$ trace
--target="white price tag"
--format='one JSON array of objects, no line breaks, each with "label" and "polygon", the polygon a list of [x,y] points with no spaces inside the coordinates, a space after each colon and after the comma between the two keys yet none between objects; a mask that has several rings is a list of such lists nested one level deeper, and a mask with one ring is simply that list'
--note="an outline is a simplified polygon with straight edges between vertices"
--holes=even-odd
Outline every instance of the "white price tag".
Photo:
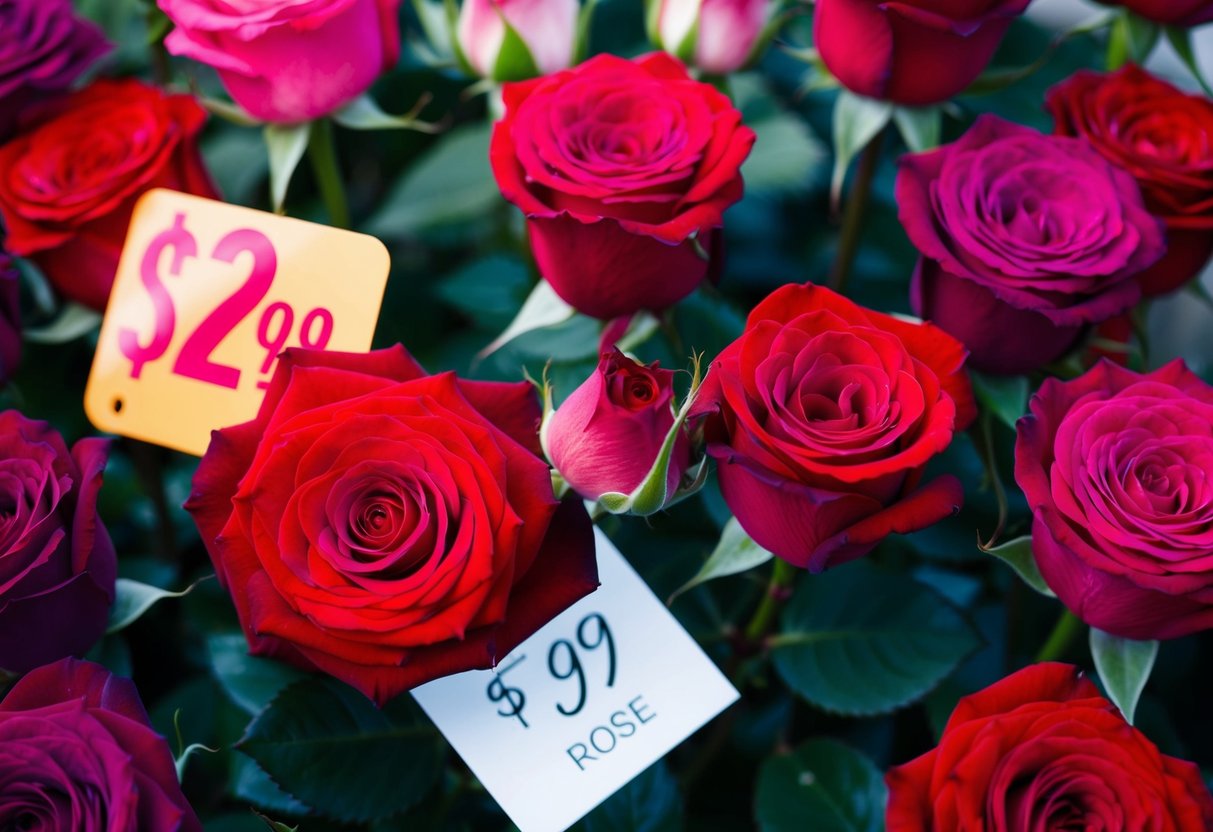
[{"label": "white price tag", "polygon": [[522,832],[562,832],[739,698],[738,692],[650,590],[603,533],[595,529],[601,587],[553,620],[499,662],[495,670],[471,671],[440,679],[415,689],[412,694],[476,776]]}]

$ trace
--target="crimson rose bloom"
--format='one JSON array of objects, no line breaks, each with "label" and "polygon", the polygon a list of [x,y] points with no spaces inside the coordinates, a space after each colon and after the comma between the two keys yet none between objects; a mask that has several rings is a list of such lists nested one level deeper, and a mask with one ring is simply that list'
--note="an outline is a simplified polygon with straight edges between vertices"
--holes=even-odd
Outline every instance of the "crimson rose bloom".
[{"label": "crimson rose bloom", "polygon": [[936,0],[904,0],[895,3],[882,0],[817,0],[813,28],[815,44],[823,62],[844,87],[861,95],[913,106],[935,104],[951,98],[973,82],[991,60],[1011,21],[1025,10],[1031,0],[953,0],[944,4]]},{"label": "crimson rose bloom", "polygon": [[295,123],[316,119],[352,101],[370,87],[380,74],[396,64],[400,47],[398,12],[399,0],[260,0],[240,2],[229,0],[157,0],[157,5],[177,25],[164,41],[168,51],[213,66],[232,98],[254,117],[267,121]]},{"label": "crimson rose bloom", "polygon": [[162,187],[209,197],[217,197],[195,143],[207,115],[191,96],[167,94],[135,80],[101,80],[55,104],[38,126],[0,147],[0,215],[8,233],[6,247],[14,254],[28,256],[40,266],[57,289],[71,299],[98,310],[104,310],[135,202],[148,189]]},{"label": "crimson rose bloom", "polygon": [[1099,830],[1103,832],[1203,832],[1213,827],[1213,802],[1195,764],[1164,755],[1142,733],[1125,722],[1120,713],[1076,667],[1056,662],[1029,666],[979,692],[961,699],[944,729],[937,748],[887,773],[889,796],[886,820],[887,832],[1020,832],[1024,830]]},{"label": "crimson rose bloom", "polygon": [[825,288],[808,284],[783,286],[751,311],[744,333],[714,360],[691,414],[706,415],[707,452],[718,460],[718,479],[725,499],[746,532],[760,545],[795,565],[817,571],[862,556],[889,534],[915,532],[959,510],[963,496],[960,483],[949,474],[920,485],[924,464],[948,446],[954,433],[971,423],[976,411],[963,363],[965,354],[960,343],[936,327],[870,311]]},{"label": "crimson rose bloom", "polygon": [[1139,188],[1130,175],[1106,161],[1083,140],[1045,135],[986,114],[958,141],[932,151],[902,157],[895,188],[900,219],[921,256],[910,290],[915,311],[961,340],[969,350],[971,367],[995,373],[1013,374],[1031,371],[1067,353],[1089,324],[1101,322],[1131,307],[1141,296],[1134,276],[1158,260],[1165,250],[1162,224],[1145,210]]},{"label": "crimson rose bloom", "polygon": [[97,514],[96,502],[108,453],[108,441],[96,438],[80,439],[69,452],[61,436],[45,422],[31,420],[12,410],[0,413],[0,669],[18,672],[70,655],[82,655],[103,635],[114,594],[116,566],[115,550]]},{"label": "crimson rose bloom", "polygon": [[75,16],[70,0],[0,0],[0,141],[6,140],[15,130],[18,120],[26,108],[66,90],[92,64],[111,48],[98,26]]},{"label": "crimson rose bloom", "polygon": [[1112,75],[1082,70],[1049,90],[1046,100],[1058,134],[1081,137],[1109,161],[1132,174],[1140,186],[1146,207],[1167,224],[1167,256],[1136,277],[1147,297],[1175,290],[1201,271],[1213,251],[1213,158],[1208,149],[1213,137],[1213,102],[1201,95],[1190,95],[1130,64]]},{"label": "crimson rose bloom", "polygon": [[560,297],[584,314],[607,320],[645,309],[662,310],[686,296],[709,274],[709,253],[717,252],[723,211],[742,196],[743,187],[739,169],[756,139],[728,98],[710,85],[692,80],[681,63],[663,52],[629,61],[606,53],[566,71],[502,87],[507,114],[494,128],[490,153],[494,174],[504,196],[527,215],[532,250],[541,273]]},{"label": "crimson rose bloom", "polygon": [[598,586],[590,522],[579,500],[559,504],[553,496],[549,468],[538,455],[537,428],[541,413],[531,385],[461,381],[450,373],[429,377],[400,346],[363,355],[289,349],[282,356],[256,420],[216,432],[196,474],[188,509],[193,514],[221,581],[231,594],[252,652],[327,672],[382,704],[405,689],[463,670],[489,667],[546,622]]},{"label": "crimson rose bloom", "polygon": [[75,832],[202,832],[202,827],[181,791],[168,744],[153,730],[134,684],[91,662],[66,659],[30,672],[14,686],[0,704],[0,829]]},{"label": "crimson rose bloom", "polygon": [[1067,607],[1091,626],[1131,639],[1173,638],[1213,626],[1213,389],[1177,361],[1144,376],[1105,361],[1073,381],[1046,380],[1031,402],[1031,413],[1018,422],[1015,475],[1034,513],[1032,550],[1043,577]]},{"label": "crimson rose bloom", "polygon": [[1106,5],[1123,7],[1143,18],[1162,24],[1189,27],[1213,21],[1213,3],[1208,0],[1097,0]]},{"label": "crimson rose bloom", "polygon": [[10,258],[0,249],[0,386],[11,378],[20,362],[22,350],[21,325],[19,298],[19,275]]},{"label": "crimson rose bloom", "polygon": [[[608,492],[630,494],[642,483],[650,471],[675,420],[672,407],[674,371],[660,369],[657,363],[645,367],[614,348],[602,354],[596,371],[549,416],[542,433],[543,447],[554,468],[577,493],[591,501]],[[667,477],[667,498],[674,494],[689,461],[689,443],[684,433],[676,442]]]}]

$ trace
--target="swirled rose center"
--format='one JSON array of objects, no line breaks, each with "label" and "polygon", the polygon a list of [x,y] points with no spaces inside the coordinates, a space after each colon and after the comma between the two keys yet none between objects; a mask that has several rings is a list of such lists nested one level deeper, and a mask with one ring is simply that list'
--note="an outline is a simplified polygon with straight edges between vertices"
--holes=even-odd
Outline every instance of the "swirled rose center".
[{"label": "swirled rose center", "polygon": [[642,368],[608,368],[606,376],[608,396],[613,403],[634,411],[644,410],[655,402],[661,393],[657,380]]},{"label": "swirled rose center", "polygon": [[1131,112],[1113,128],[1119,130],[1123,140],[1137,155],[1162,161],[1179,163],[1185,166],[1207,164],[1213,149],[1213,122],[1183,110],[1169,109],[1163,112],[1143,108]]}]

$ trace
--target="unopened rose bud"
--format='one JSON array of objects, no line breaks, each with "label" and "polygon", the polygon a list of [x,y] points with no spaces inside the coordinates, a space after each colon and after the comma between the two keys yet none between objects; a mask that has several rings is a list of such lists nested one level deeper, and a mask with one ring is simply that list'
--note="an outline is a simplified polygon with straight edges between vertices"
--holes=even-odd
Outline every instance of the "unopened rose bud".
[{"label": "unopened rose bud", "polygon": [[[541,436],[548,459],[569,485],[584,498],[595,500],[604,494],[632,494],[647,478],[676,419],[672,408],[674,371],[660,369],[656,363],[645,367],[615,349],[603,353],[596,371],[546,419]],[[674,493],[689,462],[689,444],[685,434],[680,434],[674,444],[666,476],[666,499]]]},{"label": "unopened rose bud", "polygon": [[[573,64],[579,9],[579,0],[463,0],[457,26],[458,48],[472,69],[483,77],[498,81],[517,81],[558,71]],[[506,38],[511,29],[517,38]]]},{"label": "unopened rose bud", "polygon": [[657,39],[663,49],[710,73],[723,74],[740,69],[749,62],[771,15],[772,0],[660,0],[661,7],[657,22]]}]

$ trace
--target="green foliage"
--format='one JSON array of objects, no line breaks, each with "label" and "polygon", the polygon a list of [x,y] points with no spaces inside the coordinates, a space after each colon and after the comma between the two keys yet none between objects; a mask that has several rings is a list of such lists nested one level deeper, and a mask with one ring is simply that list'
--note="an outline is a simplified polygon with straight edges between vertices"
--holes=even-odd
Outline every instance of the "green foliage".
[{"label": "green foliage", "polygon": [[683,803],[676,780],[672,777],[664,763],[658,762],[643,772],[590,813],[580,825],[580,832],[680,832],[684,827]]},{"label": "green foliage", "polygon": [[763,832],[883,832],[886,791],[882,774],[872,762],[859,753],[836,741],[822,739],[805,742],[791,753],[773,756],[764,762],[758,780],[756,801],[758,822]]},{"label": "green foliage", "polygon": [[1097,671],[1109,697],[1120,709],[1128,722],[1133,723],[1138,702],[1152,672],[1159,650],[1159,642],[1154,640],[1136,641],[1115,636],[1092,627],[1090,631],[1090,649]]}]

